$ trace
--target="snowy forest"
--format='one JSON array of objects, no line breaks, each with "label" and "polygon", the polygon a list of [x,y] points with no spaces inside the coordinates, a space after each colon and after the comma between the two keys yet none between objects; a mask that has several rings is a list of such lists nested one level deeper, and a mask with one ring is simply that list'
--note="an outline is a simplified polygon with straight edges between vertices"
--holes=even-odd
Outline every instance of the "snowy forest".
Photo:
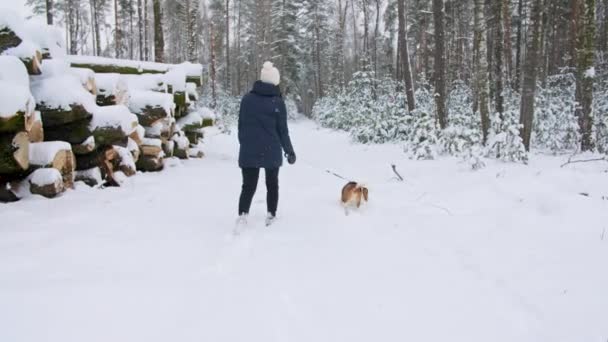
[{"label": "snowy forest", "polygon": [[511,342],[608,342],[608,0],[0,0],[0,342],[221,341],[355,342],[386,341]]},{"label": "snowy forest", "polygon": [[494,156],[504,160],[525,161],[531,147],[554,152],[608,150],[608,23],[608,1],[601,0],[280,0],[87,0],[27,0],[35,13],[46,15],[48,23],[59,23],[64,26],[69,53],[174,63],[186,60],[206,65],[209,105],[234,116],[239,98],[257,78],[262,62],[272,60],[282,73],[282,91],[302,112],[329,127],[347,130],[359,142],[405,141],[413,157],[427,159],[440,153]]}]

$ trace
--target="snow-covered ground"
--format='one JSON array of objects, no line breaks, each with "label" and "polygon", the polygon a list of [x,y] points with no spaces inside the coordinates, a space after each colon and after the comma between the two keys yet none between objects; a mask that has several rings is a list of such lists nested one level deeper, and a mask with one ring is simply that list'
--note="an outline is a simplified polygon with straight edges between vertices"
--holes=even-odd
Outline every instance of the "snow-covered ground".
[{"label": "snow-covered ground", "polygon": [[[608,201],[601,198],[608,195],[608,165],[599,163],[558,167],[567,157],[533,156],[529,166],[490,162],[484,170],[473,172],[453,158],[424,162],[407,160],[398,145],[371,146],[351,145],[346,135],[317,128],[308,121],[290,125],[299,163],[281,169],[280,218],[270,229],[264,227],[265,189],[261,178],[248,229],[236,238],[233,234],[241,171],[236,167],[237,144],[234,136],[219,135],[208,138],[205,160],[175,161],[162,173],[142,175],[129,179],[123,188],[98,190],[81,185],[54,201],[32,196],[16,204],[0,205],[0,341],[104,341],[304,341],[412,341],[605,342],[608,338]],[[323,172],[324,167],[369,184],[370,204],[361,211],[345,216],[337,201],[343,181]],[[406,182],[392,180],[391,163],[396,163]]]}]

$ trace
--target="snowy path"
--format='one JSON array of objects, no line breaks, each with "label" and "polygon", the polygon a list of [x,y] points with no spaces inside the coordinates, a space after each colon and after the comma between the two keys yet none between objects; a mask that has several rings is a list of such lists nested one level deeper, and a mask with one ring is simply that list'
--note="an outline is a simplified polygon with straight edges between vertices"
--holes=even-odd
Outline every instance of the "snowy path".
[{"label": "snowy path", "polygon": [[[398,146],[352,146],[345,135],[318,129],[307,121],[291,125],[299,163],[281,170],[280,219],[270,230],[263,227],[265,205],[262,181],[254,203],[250,229],[236,239],[231,236],[241,176],[236,165],[236,138],[218,135],[209,139],[207,159],[179,163],[162,173],[139,175],[121,189],[94,190],[81,186],[54,201],[31,198],[16,204],[0,205],[0,341],[104,341],[306,341],[486,341],[548,342],[569,341],[606,342],[608,331],[608,202],[597,198],[608,194],[608,175],[600,172],[605,165],[584,165],[560,170],[559,163],[565,158],[537,157],[530,167],[495,163],[476,173],[452,159],[417,163],[406,159]],[[346,217],[337,203],[342,181],[310,166],[325,167],[370,183],[370,205],[361,212]],[[406,183],[391,181],[390,162],[397,163]],[[591,197],[579,196],[578,192],[590,192]]]}]

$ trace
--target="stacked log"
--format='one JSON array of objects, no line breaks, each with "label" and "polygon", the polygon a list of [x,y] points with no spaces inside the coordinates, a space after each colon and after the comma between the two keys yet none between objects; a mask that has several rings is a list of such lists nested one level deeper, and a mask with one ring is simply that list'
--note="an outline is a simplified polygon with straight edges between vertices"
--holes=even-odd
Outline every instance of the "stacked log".
[{"label": "stacked log", "polygon": [[199,99],[199,95],[197,91],[197,86],[195,83],[189,82],[186,85],[186,90],[188,98],[190,102],[197,102]]},{"label": "stacked log", "polygon": [[80,80],[80,82],[87,91],[93,95],[97,96],[97,88],[95,74],[91,69],[81,68],[70,67],[69,72]]},{"label": "stacked log", "polygon": [[141,147],[141,154],[139,159],[136,165],[137,169],[148,172],[158,171],[162,170],[164,166],[163,157],[165,156],[164,152],[162,148],[162,141],[159,139],[148,138],[144,138]]},{"label": "stacked log", "polygon": [[29,132],[32,128],[35,120],[34,100],[28,88],[18,85],[11,84],[3,80],[0,83],[0,175],[10,176],[24,172],[29,168]]},{"label": "stacked log", "polygon": [[202,84],[202,65],[187,63],[177,65],[90,57],[66,56],[61,31],[51,26],[36,22],[20,22],[17,15],[3,13],[0,17],[0,202],[15,201],[28,192],[50,198],[58,196],[66,189],[73,188],[76,180],[92,186],[118,186],[125,177],[134,175],[138,171],[158,171],[164,168],[164,158],[175,156],[184,159],[194,156],[203,157],[199,146],[206,120],[197,116],[192,103],[198,101],[198,89]]},{"label": "stacked log", "polygon": [[47,198],[53,198],[62,193],[65,189],[62,177],[59,171],[53,168],[42,168],[34,171],[29,180],[31,193],[43,196]]},{"label": "stacked log", "polygon": [[35,170],[43,168],[52,168],[58,171],[62,179],[62,185],[66,188],[73,188],[74,182],[74,172],[76,168],[76,159],[72,151],[71,145],[65,142],[57,141],[51,142],[30,143],[29,152],[29,163],[32,170]]},{"label": "stacked log", "polygon": [[96,92],[97,96],[96,100],[98,105],[102,106],[113,105],[127,105],[129,101],[129,95],[127,83],[123,77],[119,74],[110,73],[108,74],[96,74],[95,77]]}]

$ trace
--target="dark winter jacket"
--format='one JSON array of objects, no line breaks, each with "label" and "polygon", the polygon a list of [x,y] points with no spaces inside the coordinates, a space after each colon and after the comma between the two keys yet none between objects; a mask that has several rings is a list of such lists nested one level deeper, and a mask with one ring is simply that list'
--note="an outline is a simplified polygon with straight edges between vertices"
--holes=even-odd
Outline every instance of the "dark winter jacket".
[{"label": "dark winter jacket", "polygon": [[240,168],[277,168],[282,166],[283,156],[283,151],[287,154],[294,154],[288,131],[286,107],[278,87],[261,81],[256,81],[251,92],[245,95],[241,101],[238,125],[238,136],[240,145],[239,164]]}]

